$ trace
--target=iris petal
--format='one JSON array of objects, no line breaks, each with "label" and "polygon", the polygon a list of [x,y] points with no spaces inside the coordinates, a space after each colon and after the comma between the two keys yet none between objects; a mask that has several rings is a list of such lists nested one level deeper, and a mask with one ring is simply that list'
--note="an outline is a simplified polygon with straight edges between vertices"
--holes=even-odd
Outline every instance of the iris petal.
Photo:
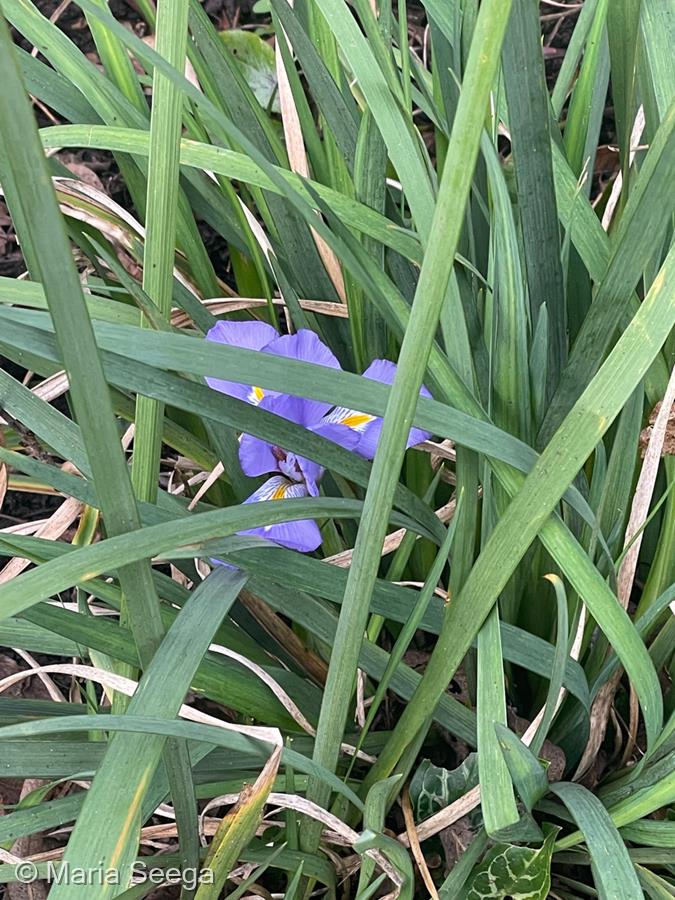
[{"label": "iris petal", "polygon": [[293,335],[284,335],[273,340],[265,347],[265,351],[277,355],[317,364],[337,369],[341,368],[338,360],[332,352],[318,337],[314,332],[308,329],[301,329]]},{"label": "iris petal", "polygon": [[[334,409],[324,417],[324,421],[341,425],[355,431],[360,434],[360,440],[355,449],[356,453],[367,459],[372,459],[376,452],[382,427],[382,418],[345,407],[339,407]],[[395,363],[388,360],[377,359],[372,362],[364,372],[363,377],[387,384],[393,383],[397,367]],[[431,434],[418,428],[412,428],[409,433],[406,446],[411,447],[429,438]],[[423,384],[420,389],[420,396],[431,397],[430,392]]]},{"label": "iris petal", "polygon": [[[276,339],[264,348],[264,352],[328,367],[336,369],[341,368],[337,359],[329,348],[317,337],[315,333],[307,329],[302,329],[293,335],[285,335]],[[304,414],[305,420],[300,423],[308,426],[318,421],[330,408],[331,404],[306,399],[296,398],[300,399],[304,407]]]},{"label": "iris petal", "polygon": [[356,451],[359,455],[366,459],[373,459],[377,449],[382,427],[382,418],[377,417],[364,429],[361,435],[361,440]]},{"label": "iris petal", "polygon": [[[278,471],[287,475],[293,480],[299,480],[303,475],[310,484],[310,494],[315,497],[318,492],[316,485],[323,473],[323,468],[288,451],[289,465],[294,468],[297,462],[297,478],[280,463],[279,455],[274,455],[278,448],[264,440],[249,434],[243,434],[240,441],[239,456],[244,473],[253,476]],[[260,407],[304,427],[311,428],[320,420],[311,404],[301,398],[281,394],[272,397],[266,396],[260,404]]]},{"label": "iris petal", "polygon": [[275,458],[272,445],[258,437],[245,433],[241,437],[239,448],[239,457],[243,472],[247,475],[252,477],[273,472],[278,469],[277,459]]},{"label": "iris petal", "polygon": [[303,398],[286,394],[278,393],[274,396],[266,396],[259,406],[287,420],[306,427],[310,427],[320,422],[322,413],[316,411],[314,401],[310,401]]},{"label": "iris petal", "polygon": [[[278,332],[270,325],[264,322],[252,321],[222,321],[217,322],[207,333],[206,339],[210,341],[251,350],[261,350],[272,341],[278,338]],[[226,380],[206,377],[206,382],[212,388],[225,394],[248,402],[257,405],[266,394],[258,387]]]},{"label": "iris petal", "polygon": [[358,447],[360,439],[357,430],[346,426],[346,424],[330,422],[327,416],[317,425],[310,428],[311,431],[322,436],[348,450],[353,451]]},{"label": "iris petal", "polygon": [[372,361],[363,373],[363,377],[383,383],[388,384],[393,383],[397,368],[397,365],[392,361],[384,359],[377,359]]},{"label": "iris petal", "polygon": [[261,350],[272,341],[279,337],[278,333],[274,327],[266,323],[258,321],[233,321],[219,320],[207,333],[206,338],[211,341],[253,350]]},{"label": "iris petal", "polygon": [[323,476],[325,469],[317,463],[309,459],[296,455],[295,460],[304,480],[306,484],[309,495],[315,497],[319,495],[319,491],[318,484]]},{"label": "iris petal", "polygon": [[[351,451],[356,451],[361,439],[357,432],[343,425],[330,423],[324,419],[317,425],[311,426],[309,430],[326,438],[344,448]],[[317,463],[304,457],[297,456],[297,461],[312,496],[318,496],[317,484],[323,476],[324,468]]]},{"label": "iris petal", "polygon": [[[320,530],[314,520],[300,520],[291,522],[265,526],[246,530],[238,532],[243,535],[254,535],[274,542],[284,547],[301,552],[311,552],[319,547],[322,541]],[[248,503],[281,499],[286,499],[308,496],[308,491],[304,484],[292,482],[280,475],[276,475],[269,479],[243,503]]]},{"label": "iris petal", "polygon": [[[330,423],[324,419],[317,425],[312,426],[308,429],[351,451],[355,451],[361,439],[358,433],[343,425]],[[310,495],[318,496],[318,489],[317,485],[324,473],[324,468],[317,463],[304,457],[297,456],[297,462],[308,486]]]},{"label": "iris petal", "polygon": [[249,530],[241,533],[260,537],[273,542],[285,548],[304,553],[308,553],[318,549],[322,542],[321,532],[317,524],[312,520],[307,519],[273,525]]},{"label": "iris petal", "polygon": [[363,432],[367,426],[376,418],[375,416],[345,407],[336,407],[325,416],[323,421],[326,423],[344,427],[348,432],[357,433]]},{"label": "iris petal", "polygon": [[293,482],[281,475],[275,475],[270,478],[242,503],[245,504],[282,499],[289,499],[303,497],[307,497],[307,490],[303,484]]},{"label": "iris petal", "polygon": [[[363,430],[360,442],[355,452],[366,459],[373,459],[375,455],[379,441],[383,423],[382,418],[377,417]],[[430,437],[430,433],[418,428],[414,427],[410,430],[405,447],[409,448],[426,440]]]},{"label": "iris petal", "polygon": [[[388,384],[392,384],[397,370],[397,365],[389,360],[379,359],[375,359],[371,363],[363,373],[363,377],[383,383]],[[420,389],[420,396],[431,398],[432,394],[423,384]]]}]

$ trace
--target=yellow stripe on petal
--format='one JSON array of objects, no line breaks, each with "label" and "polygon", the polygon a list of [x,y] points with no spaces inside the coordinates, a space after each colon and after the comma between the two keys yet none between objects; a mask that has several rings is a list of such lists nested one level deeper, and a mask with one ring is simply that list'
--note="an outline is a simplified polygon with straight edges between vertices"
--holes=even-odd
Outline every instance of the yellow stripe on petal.
[{"label": "yellow stripe on petal", "polygon": [[371,415],[363,413],[352,412],[339,421],[341,422],[339,423],[351,428],[359,428],[373,421],[375,417]]},{"label": "yellow stripe on petal", "polygon": [[260,403],[265,395],[263,389],[257,386],[252,386],[252,396],[255,403]]},{"label": "yellow stripe on petal", "polygon": [[290,485],[286,483],[282,483],[274,490],[270,497],[271,500],[285,499],[287,490]]}]

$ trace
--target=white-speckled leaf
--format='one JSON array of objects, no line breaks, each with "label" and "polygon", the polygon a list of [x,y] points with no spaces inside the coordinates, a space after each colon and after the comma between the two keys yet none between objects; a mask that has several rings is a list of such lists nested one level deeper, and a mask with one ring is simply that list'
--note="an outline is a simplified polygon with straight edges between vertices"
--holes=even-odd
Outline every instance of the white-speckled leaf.
[{"label": "white-speckled leaf", "polygon": [[475,753],[471,753],[454,771],[436,766],[427,759],[420,764],[410,783],[410,794],[417,822],[422,821],[452,803],[477,784],[477,758]]},{"label": "white-speckled leaf", "polygon": [[500,844],[495,846],[477,870],[470,884],[465,900],[482,900],[487,897],[493,900],[503,900],[508,897],[514,900],[546,900],[549,894],[551,879],[550,871],[553,847],[559,828],[550,831],[540,849],[533,849],[507,844]]}]

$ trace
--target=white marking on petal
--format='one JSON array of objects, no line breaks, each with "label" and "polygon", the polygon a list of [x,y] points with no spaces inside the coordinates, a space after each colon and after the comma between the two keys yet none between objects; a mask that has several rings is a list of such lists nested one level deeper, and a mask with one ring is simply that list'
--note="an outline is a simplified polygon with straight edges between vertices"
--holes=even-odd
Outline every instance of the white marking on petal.
[{"label": "white marking on petal", "polygon": [[355,410],[343,407],[337,407],[324,417],[324,421],[330,423],[343,425],[357,432],[362,432],[376,417],[372,415]]},{"label": "white marking on petal", "polygon": [[249,393],[247,398],[250,403],[254,405],[258,405],[264,398],[265,395],[264,390],[257,386],[251,386]]},{"label": "white marking on petal", "polygon": [[247,503],[304,497],[308,496],[308,491],[305,483],[295,483],[290,481],[282,475],[277,475],[270,478],[256,491],[248,498]]}]

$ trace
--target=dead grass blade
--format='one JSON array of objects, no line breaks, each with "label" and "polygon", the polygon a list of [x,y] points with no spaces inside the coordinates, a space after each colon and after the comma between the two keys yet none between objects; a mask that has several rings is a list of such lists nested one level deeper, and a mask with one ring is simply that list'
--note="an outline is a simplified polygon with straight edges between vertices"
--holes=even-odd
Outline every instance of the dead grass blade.
[{"label": "dead grass blade", "polygon": [[[35,536],[48,540],[58,540],[64,533],[80,515],[84,506],[82,502],[73,498],[68,498],[61,504],[57,510],[34,531]],[[5,583],[16,577],[30,564],[30,560],[14,557],[0,572],[0,584]]]},{"label": "dead grass blade", "polygon": [[[627,549],[620,568],[618,578],[618,601],[626,610],[633,585],[643,535],[641,530],[648,515],[672,408],[675,401],[675,370],[672,371],[662,403],[653,426],[633,498],[624,544]],[[617,688],[623,675],[623,668],[619,667],[615,673],[600,689],[591,709],[590,737],[574,777],[576,781],[586,772],[595,758],[605,736],[609,714]],[[629,738],[626,751],[634,745],[634,738],[637,728],[637,710],[631,712],[632,725],[629,730]]]},{"label": "dead grass blade", "polygon": [[[382,549],[382,556],[389,554],[399,547],[406,533],[406,529],[399,529],[386,536]],[[326,558],[324,561],[333,565],[343,568],[348,568],[351,566],[354,550],[350,549]],[[442,507],[436,510],[436,514],[440,521],[445,524],[453,518],[457,502],[453,499]]]},{"label": "dead grass blade", "polygon": [[409,792],[407,788],[402,793],[401,800],[407,835],[410,848],[423,880],[426,887],[432,900],[439,900],[439,896],[427,865],[420,843],[415,823]]},{"label": "dead grass blade", "polygon": [[[290,84],[278,42],[284,40],[291,54],[293,50],[283,29],[277,38],[277,44],[275,48],[275,55],[279,100],[286,146],[291,170],[307,179],[310,175],[303,134]],[[313,228],[312,236],[323,264],[341,302],[346,304],[346,294],[344,280],[340,264],[334,252]]]}]

